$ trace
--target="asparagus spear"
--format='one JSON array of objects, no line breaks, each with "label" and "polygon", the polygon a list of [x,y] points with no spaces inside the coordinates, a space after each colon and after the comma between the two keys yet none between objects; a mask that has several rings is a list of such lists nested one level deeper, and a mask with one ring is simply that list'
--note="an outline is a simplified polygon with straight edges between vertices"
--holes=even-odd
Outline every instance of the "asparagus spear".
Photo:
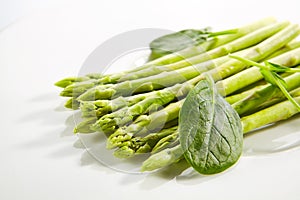
[{"label": "asparagus spear", "polygon": [[[292,41],[277,51],[269,57],[268,58],[269,62],[275,63],[286,66],[293,66],[300,63],[300,55],[300,41]],[[256,68],[250,68],[232,76],[227,79],[225,79],[227,83],[227,87],[225,88],[234,88],[234,91],[238,90],[240,88],[245,86],[246,85],[250,85],[250,83],[254,82],[258,77],[262,77],[259,71],[259,75],[257,72],[258,72]],[[225,59],[228,57],[223,57],[224,59],[216,60],[212,61],[212,63],[215,63],[215,67],[216,66],[229,59]],[[237,78],[241,79],[243,77],[242,74],[247,74],[247,80],[243,80],[240,82],[236,82],[233,78]],[[134,96],[130,96],[130,97],[129,101],[125,98],[121,97],[124,102],[128,101],[130,102],[132,101],[131,98],[136,98],[134,97],[140,98],[140,95],[134,95]],[[124,105],[126,104],[112,103],[110,104],[113,105]],[[106,107],[108,105],[107,100],[103,100]],[[253,73],[249,70],[255,70],[256,71],[254,75],[250,75]],[[236,53],[238,54],[242,54],[246,50]],[[231,92],[227,92],[224,96],[228,94],[233,92],[232,90]],[[218,84],[223,84],[221,80]],[[129,105],[134,105],[130,103],[125,105]],[[233,87],[233,85],[238,85],[235,87]],[[135,104],[138,101],[134,101]],[[97,104],[97,101],[94,103]],[[251,80],[253,81],[249,81],[249,79]],[[252,79],[257,78],[254,80]]]},{"label": "asparagus spear", "polygon": [[[236,102],[232,105],[235,110],[242,116],[245,115],[250,114],[260,109],[264,108],[284,99],[286,98],[279,88],[273,85],[267,84],[267,85],[259,89],[252,92],[252,94]],[[285,78],[284,79],[286,83],[286,87],[287,91],[290,91],[299,87],[300,85],[300,73],[295,73]]]},{"label": "asparagus spear", "polygon": [[132,96],[127,97],[123,97],[121,96],[115,99],[111,100],[106,100],[86,101],[82,101],[80,105],[80,108],[82,113],[82,117],[88,117],[95,116],[99,119],[102,116],[111,112],[113,112],[120,109],[121,108],[135,105],[140,102],[152,96],[153,95],[155,95],[156,91],[151,92],[143,94],[139,94]]},{"label": "asparagus spear", "polygon": [[[126,96],[131,95],[135,93],[151,91],[157,89],[173,85],[177,83],[181,83],[187,80],[195,77],[199,75],[199,69],[192,66],[190,67],[184,68],[177,70],[168,72],[164,72],[157,75],[152,76],[135,80],[122,82],[118,84],[97,86],[87,91],[83,94],[78,97],[79,100],[91,100],[98,99],[115,98],[119,96]],[[245,52],[243,57],[256,61],[260,60],[264,58],[283,46],[294,38],[299,34],[300,29],[298,25],[290,25],[285,28],[269,38],[255,46],[250,48],[249,51]],[[245,64],[235,60],[231,60],[216,68],[212,75],[216,79],[224,78],[239,71],[245,68]],[[232,65],[229,68],[228,65]]]},{"label": "asparagus spear", "polygon": [[[98,119],[102,116],[111,112],[119,109],[126,106],[131,106],[145,99],[148,102],[152,99],[158,97],[155,95],[156,91],[153,92],[126,97],[121,97],[111,100],[113,101],[105,100],[89,101],[85,101],[81,102],[82,117],[88,118],[96,116]],[[237,90],[241,87],[245,87],[245,83],[249,84],[261,76],[259,72],[256,68],[250,68],[243,71],[224,80],[218,82],[217,85],[223,85],[227,88],[235,88],[230,91],[232,92]],[[292,65],[298,62],[299,56],[296,54],[300,52],[300,49],[293,51],[288,51],[300,47],[300,42],[296,41],[293,41],[278,51],[274,54],[280,56],[275,58],[273,53],[272,56],[273,59],[269,61],[275,62],[279,64],[286,65]],[[246,92],[242,93],[225,98],[231,104],[249,95],[251,91]],[[78,108],[79,104],[75,99],[71,99],[64,105],[68,108]],[[89,124],[89,119],[88,122],[82,122],[78,127],[84,127],[83,124]],[[240,80],[240,84],[231,84],[233,83],[237,83],[233,80],[236,79]],[[247,71],[247,80],[244,79],[244,71]],[[277,52],[285,52],[286,54],[282,55],[278,54]],[[253,70],[255,71],[254,75],[250,75],[253,74],[248,70]],[[144,104],[143,109],[149,109]],[[91,129],[84,128],[93,132],[95,132]],[[151,104],[147,103],[150,107]],[[76,130],[80,132],[80,129]],[[142,112],[138,114],[143,114]],[[232,86],[225,85],[227,84]],[[184,94],[180,95],[183,96]]]},{"label": "asparagus spear", "polygon": [[133,123],[128,126],[122,127],[118,129],[112,134],[109,137],[107,141],[107,148],[112,149],[110,148],[120,147],[126,141],[131,140],[132,137],[138,135],[143,135],[155,130],[159,130],[163,128],[165,124],[175,119],[177,119],[179,111],[182,105],[183,101],[183,100],[177,102],[169,104],[168,106],[161,110],[153,113],[149,115],[142,115],[137,118],[134,123]]},{"label": "asparagus spear", "polygon": [[[144,114],[146,110],[153,105],[158,105],[162,106],[168,103],[174,99],[180,88],[182,89],[180,94],[183,98],[193,86],[193,84],[197,83],[200,77],[197,77],[192,80],[186,84],[182,86],[180,84],[170,88],[167,88],[161,91],[152,92],[151,95],[147,94],[143,95],[146,96],[143,100],[128,108],[117,111],[108,115],[105,115],[92,125],[92,128],[84,128],[91,131],[102,131],[108,133],[115,132],[118,128],[123,126],[134,121],[137,116]],[[251,91],[253,95],[249,97],[244,95],[249,95],[249,91],[243,94],[239,94],[239,98],[243,97],[247,99],[241,99],[233,105],[239,114],[243,115],[248,112],[257,110],[273,104],[283,99],[284,97],[280,91],[274,86],[267,85],[267,86],[260,87],[259,91],[257,87],[256,89]],[[300,83],[299,74],[293,74],[295,75],[286,78],[287,85],[289,91],[299,86]],[[85,124],[90,125],[88,118],[87,122],[83,121],[82,123]],[[262,96],[265,98],[254,98]],[[280,62],[279,58],[277,62]],[[230,83],[229,81],[224,83]],[[84,127],[83,125],[78,127]],[[122,130],[123,133],[126,130]],[[244,78],[247,77],[243,75]]]},{"label": "asparagus spear", "polygon": [[164,90],[154,91],[149,93],[141,94],[133,96],[144,97],[140,101],[129,107],[125,107],[112,113],[102,116],[93,126],[94,131],[103,131],[107,133],[114,132],[117,128],[129,123],[136,119],[136,117],[147,112],[154,112],[152,110],[163,106],[176,99],[180,98],[185,97],[191,88],[194,80],[192,80],[182,84],[177,84],[171,87],[163,89]]},{"label": "asparagus spear", "polygon": [[171,71],[182,68],[216,58],[226,55],[232,52],[236,52],[256,44],[262,41],[287,26],[289,24],[286,22],[279,22],[262,28],[252,32],[244,36],[223,45],[213,49],[209,51],[204,52],[189,58],[186,58],[178,62],[167,64],[169,65],[149,67],[143,70],[134,73],[130,73],[122,74],[124,75],[117,80],[121,81],[132,80],[145,77],[150,76],[166,71]]},{"label": "asparagus spear", "polygon": [[[119,73],[105,76],[102,80],[91,80],[86,84],[82,83],[78,84],[73,84],[68,86],[61,92],[61,96],[65,96],[69,97],[73,96],[77,96],[87,90],[93,88],[93,92],[96,93],[106,89],[106,86],[100,86],[95,89],[93,87],[98,85],[102,83],[116,83],[117,81],[122,82],[113,86],[114,90],[121,90],[125,88],[129,89],[130,93],[139,88],[140,85],[146,83],[150,81],[154,81],[154,83],[149,85],[150,86],[145,85],[145,88],[151,88],[155,85],[158,85],[157,81],[162,81],[161,79],[168,75],[177,76],[177,78],[182,79],[186,76],[190,75],[186,73],[189,73],[192,69],[181,72],[174,72],[175,69],[179,69],[196,64],[234,52],[239,50],[256,44],[269,37],[280,30],[281,30],[289,24],[286,22],[281,22],[262,28],[247,35],[210,51],[188,59],[164,66],[150,66],[142,70],[137,71],[133,72]],[[162,74],[163,71],[169,71],[171,74]],[[166,84],[171,84],[170,81],[166,81]],[[152,78],[145,78],[143,77],[154,77]],[[156,74],[161,74],[159,75],[155,77]],[[131,82],[128,80],[133,80]]]},{"label": "asparagus spear", "polygon": [[[136,104],[129,107],[107,115],[105,115],[96,122],[89,130],[109,132],[114,132],[117,128],[122,126],[135,120],[136,117],[140,115],[145,113],[151,106],[156,105],[163,106],[176,98],[180,97],[184,97],[193,86],[196,83],[204,77],[202,76],[198,76],[182,85],[178,84],[172,87],[166,88],[162,90],[133,96],[132,98],[138,98],[138,101],[132,101]],[[295,57],[300,57],[300,49],[296,49],[286,53],[284,56],[279,56],[272,59],[278,63],[285,63],[283,64],[291,63],[295,63],[300,61],[296,61]],[[238,89],[238,85],[234,85],[229,81],[224,81],[223,79],[221,88],[219,82],[217,84],[220,93],[224,95],[223,88],[234,88],[230,91],[234,91]],[[237,74],[236,78],[241,80],[239,82],[245,82],[249,84],[248,80],[256,79],[256,76],[260,76],[260,74],[251,75],[251,73],[245,76],[243,72]],[[181,91],[179,97],[178,94],[179,90]],[[227,67],[223,69],[227,72]],[[297,83],[297,81],[294,82],[288,81],[292,83]],[[239,98],[243,96],[240,93]],[[247,94],[244,92],[243,97]],[[88,102],[84,104],[89,105]],[[117,106],[123,104],[116,104]],[[84,109],[82,113],[85,113]],[[216,73],[218,73],[223,71],[220,71]],[[123,100],[125,98],[120,98]],[[87,122],[82,122],[85,124]],[[211,71],[215,72],[214,70]],[[227,78],[230,79],[231,77]],[[244,78],[247,77],[247,79]],[[240,104],[243,105],[243,103]]]},{"label": "asparagus spear", "polygon": [[156,145],[156,149],[161,148],[162,145],[172,140],[176,139],[178,135],[177,126],[169,128],[165,129],[164,129],[158,132],[148,134],[147,136],[143,137],[135,137],[130,140],[123,142],[123,143],[114,153],[115,156],[119,158],[128,158],[138,154],[141,154],[151,152]]},{"label": "asparagus spear", "polygon": [[[190,47],[175,53],[164,56],[160,58],[147,63],[144,65],[131,70],[123,73],[124,74],[148,68],[150,66],[158,65],[159,66],[173,63],[205,52],[210,49],[215,48],[232,41],[256,30],[276,22],[275,18],[265,18],[242,27],[238,28],[236,33],[228,35],[218,36],[209,41],[196,46]],[[74,83],[88,80],[93,79],[98,79],[103,78],[103,74],[96,73],[94,74],[88,74],[82,77],[71,77],[65,78],[55,83],[56,86],[64,88]]]},{"label": "asparagus spear", "polygon": [[[161,125],[169,120],[170,116],[172,116],[172,119],[176,119],[178,117],[178,113],[181,106],[183,100],[176,103],[171,104],[164,109],[159,112],[152,114],[148,116],[143,116],[139,117],[137,121],[127,127],[119,129],[108,138],[108,148],[120,147],[126,141],[130,140],[134,135],[147,132],[153,127],[161,127]],[[244,115],[245,113],[254,112],[261,109],[282,101],[285,97],[282,93],[278,87],[268,84],[267,85],[259,88],[253,91],[252,89],[252,94],[234,104],[233,103],[233,107],[240,115]],[[288,91],[292,90],[300,86],[300,73],[295,73],[285,78],[286,83]],[[179,107],[176,109],[174,105]],[[158,116],[162,118],[158,118]]]},{"label": "asparagus spear", "polygon": [[[144,137],[136,137],[132,136],[132,138],[128,140],[122,141],[117,145],[120,148],[116,150],[115,155],[115,156],[120,158],[131,157],[137,154],[150,152],[154,153],[162,149],[167,145],[169,145],[173,143],[178,144],[178,140],[177,142],[178,136],[177,128],[176,126],[171,128],[174,130],[169,129],[167,130],[172,130],[167,133],[168,134],[163,134],[164,137],[158,137],[163,135],[160,132],[156,133],[151,133],[148,138],[148,136]],[[284,95],[277,95],[280,97],[275,98],[275,97],[266,103],[265,104],[259,107],[262,108],[266,107],[270,105],[273,105],[284,100]],[[300,96],[300,88],[298,88],[290,92],[293,97],[296,97]],[[153,138],[160,139],[160,140],[155,143],[154,142]],[[139,145],[136,145],[136,141],[139,141]],[[255,109],[258,110],[260,109]],[[116,146],[111,146],[114,147]]]},{"label": "asparagus spear", "polygon": [[[259,80],[263,79],[263,75],[261,73],[259,68],[255,67],[251,67],[249,68],[244,70],[240,72],[235,74],[228,78],[218,82],[217,85],[218,88],[223,88],[223,91],[220,91],[223,96],[226,96],[246,86],[258,81]],[[269,60],[269,62],[270,62],[285,66],[294,66],[300,63],[300,48],[299,48],[292,50],[278,56]],[[247,77],[246,79],[244,78]]]},{"label": "asparagus spear", "polygon": [[[269,124],[288,119],[298,113],[299,113],[298,109],[289,101],[286,101],[279,103],[267,108],[266,108],[251,115],[240,118],[243,126],[243,130],[244,134],[263,126]],[[151,171],[159,169],[169,165],[178,161],[183,158],[183,152],[180,145],[174,147],[166,149],[151,156],[142,164],[141,171]],[[296,97],[295,100],[300,104],[300,97]]]}]

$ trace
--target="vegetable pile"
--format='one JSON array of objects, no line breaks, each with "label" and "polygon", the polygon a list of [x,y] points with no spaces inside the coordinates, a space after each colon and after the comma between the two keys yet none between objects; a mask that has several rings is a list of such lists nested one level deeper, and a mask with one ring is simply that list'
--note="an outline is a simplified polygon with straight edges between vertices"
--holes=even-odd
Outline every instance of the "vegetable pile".
[{"label": "vegetable pile", "polygon": [[147,153],[151,155],[141,164],[141,171],[150,171],[159,169],[180,161],[184,160],[197,171],[202,174],[215,174],[225,170],[237,162],[242,153],[243,143],[243,135],[253,130],[278,121],[287,119],[300,112],[300,42],[295,39],[300,33],[299,25],[288,22],[278,22],[272,18],[266,18],[239,28],[213,33],[209,29],[197,30],[185,30],[158,38],[150,43],[150,48],[152,52],[149,61],[143,65],[132,70],[111,74],[90,74],[80,77],[71,77],[60,80],[55,85],[62,88],[61,96],[69,98],[64,107],[81,110],[83,120],[74,128],[74,132],[85,134],[96,132],[108,135],[106,148],[114,150],[114,156],[124,159]]}]

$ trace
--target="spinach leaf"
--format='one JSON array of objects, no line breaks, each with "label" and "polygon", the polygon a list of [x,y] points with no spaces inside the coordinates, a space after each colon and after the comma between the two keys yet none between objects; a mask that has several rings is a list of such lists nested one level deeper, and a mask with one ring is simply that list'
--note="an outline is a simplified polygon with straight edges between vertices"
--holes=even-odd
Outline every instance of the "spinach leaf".
[{"label": "spinach leaf", "polygon": [[169,34],[163,36],[153,40],[150,44],[151,54],[149,58],[149,61],[153,60],[160,57],[182,50],[188,47],[199,45],[205,42],[211,38],[221,35],[232,34],[237,32],[237,29],[233,29],[217,32],[212,32],[211,33],[210,28],[206,28],[202,29],[188,29],[173,33]]},{"label": "spinach leaf", "polygon": [[221,172],[225,170],[237,162],[242,152],[243,140],[243,135],[241,122],[239,117],[236,112],[217,91],[211,78],[207,78],[207,79],[200,81],[189,93],[181,109],[179,117],[179,129],[180,143],[187,161],[195,170],[202,174],[213,174]]},{"label": "spinach leaf", "polygon": [[155,59],[171,53],[176,52],[183,49],[188,47],[197,45],[202,43],[206,41],[210,33],[208,28],[198,30],[192,29],[188,29],[173,33],[166,35],[165,35],[154,40],[150,43],[151,54],[149,60],[153,60]]}]

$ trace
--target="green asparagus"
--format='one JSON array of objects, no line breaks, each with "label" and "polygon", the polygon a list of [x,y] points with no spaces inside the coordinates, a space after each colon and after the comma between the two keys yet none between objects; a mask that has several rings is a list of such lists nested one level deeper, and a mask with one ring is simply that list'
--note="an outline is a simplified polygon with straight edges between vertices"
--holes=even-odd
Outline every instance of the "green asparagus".
[{"label": "green asparagus", "polygon": [[[293,104],[289,101],[285,101],[280,103],[279,103],[248,116],[241,118],[243,129],[244,134],[263,126],[269,124],[290,118],[291,117],[299,112]],[[171,148],[166,149],[151,156],[146,160],[142,163],[141,171],[151,171],[159,169],[169,165],[178,161],[183,158],[183,151],[179,145]],[[296,97],[296,101],[300,104],[300,97]]]}]

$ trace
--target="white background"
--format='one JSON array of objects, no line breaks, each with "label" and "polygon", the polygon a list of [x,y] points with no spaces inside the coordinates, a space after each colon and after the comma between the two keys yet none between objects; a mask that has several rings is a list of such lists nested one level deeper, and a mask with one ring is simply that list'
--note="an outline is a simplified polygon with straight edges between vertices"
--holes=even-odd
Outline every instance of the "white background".
[{"label": "white background", "polygon": [[[72,112],[63,109],[64,99],[58,96],[60,90],[52,84],[63,77],[76,75],[85,59],[93,49],[114,35],[137,28],[161,28],[173,30],[211,26],[218,30],[232,28],[264,17],[273,16],[280,20],[288,20],[300,24],[300,15],[297,1],[288,0],[282,1],[195,1],[185,0],[119,1],[115,0],[105,1],[52,1],[14,0],[2,1],[0,5],[0,87],[1,91],[0,106],[1,113],[0,168],[0,200],[41,200],[54,199],[58,200],[73,199],[164,199],[257,199],[281,199],[298,200],[300,195],[299,185],[300,151],[298,147],[288,151],[273,153],[268,152],[257,155],[244,155],[236,166],[225,173],[215,176],[185,175],[175,175],[171,172],[140,175],[124,174],[110,169],[102,165],[89,156],[81,147],[77,137],[72,134]],[[271,144],[282,143],[281,138],[269,132],[268,140]],[[299,134],[293,134],[293,142],[299,142]],[[256,142],[248,138],[249,142],[255,144]],[[262,146],[266,143],[258,142]],[[291,126],[296,127],[294,122]],[[280,132],[293,130],[289,129]]]}]

